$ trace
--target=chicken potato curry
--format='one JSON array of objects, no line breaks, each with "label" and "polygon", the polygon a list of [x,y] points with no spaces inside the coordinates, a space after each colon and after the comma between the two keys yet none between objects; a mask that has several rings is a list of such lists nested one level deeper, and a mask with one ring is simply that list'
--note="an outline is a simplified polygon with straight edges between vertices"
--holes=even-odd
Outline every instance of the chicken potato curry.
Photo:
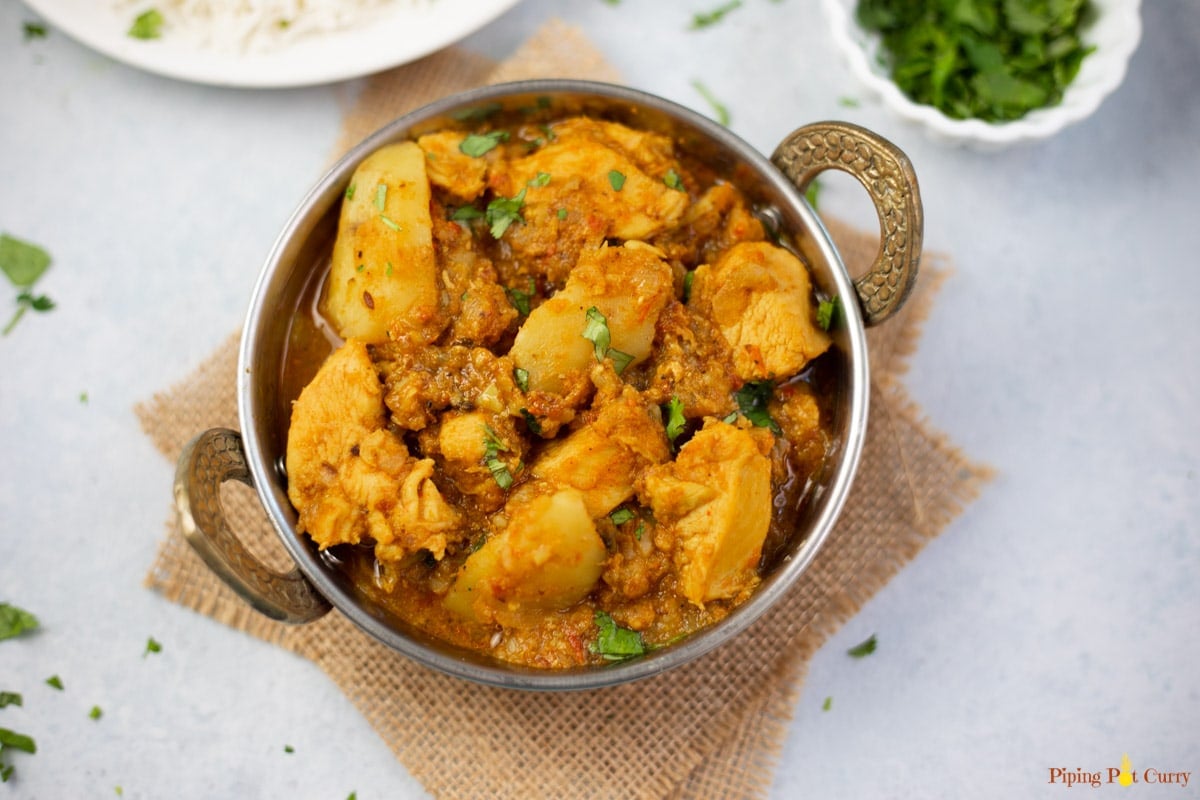
[{"label": "chicken potato curry", "polygon": [[289,496],[298,513],[298,526],[364,593],[409,624],[463,648],[531,667],[557,669],[624,659],[676,641],[724,617],[756,589],[761,564],[792,534],[791,518],[831,447],[821,356],[830,346],[807,268],[793,252],[777,243],[736,186],[680,154],[668,136],[586,116],[532,120],[515,115],[468,130],[444,130],[380,148],[360,164],[345,192],[329,272],[314,304],[314,319],[335,345],[293,404],[286,455]]}]

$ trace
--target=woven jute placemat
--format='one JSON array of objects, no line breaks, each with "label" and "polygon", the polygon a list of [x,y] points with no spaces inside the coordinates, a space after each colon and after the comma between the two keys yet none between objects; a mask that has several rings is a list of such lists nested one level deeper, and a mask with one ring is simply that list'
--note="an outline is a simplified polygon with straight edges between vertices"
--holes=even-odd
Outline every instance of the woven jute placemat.
[{"label": "woven jute placemat", "polygon": [[[305,626],[285,626],[258,615],[214,577],[184,541],[173,519],[145,583],[171,600],[311,659],[334,680],[427,791],[439,798],[754,798],[767,793],[809,658],[826,639],[933,538],[975,497],[989,474],[930,427],[899,382],[948,265],[927,254],[915,294],[896,318],[868,334],[873,374],[869,428],[859,474],[841,520],[804,578],[781,602],[735,641],[667,675],[597,692],[534,694],[483,687],[431,672],[370,639],[336,611]],[[335,156],[398,115],[438,97],[489,82],[537,77],[618,78],[578,30],[550,21],[501,65],[454,48],[370,79],[346,119]],[[238,427],[235,391],[238,337],[235,333],[186,379],[135,408],[147,436],[172,461],[192,436],[209,427]],[[227,516],[253,553],[281,570],[288,562],[251,490],[233,482],[222,490]],[[829,228],[852,273],[870,263],[877,249],[877,237],[829,220]]]}]

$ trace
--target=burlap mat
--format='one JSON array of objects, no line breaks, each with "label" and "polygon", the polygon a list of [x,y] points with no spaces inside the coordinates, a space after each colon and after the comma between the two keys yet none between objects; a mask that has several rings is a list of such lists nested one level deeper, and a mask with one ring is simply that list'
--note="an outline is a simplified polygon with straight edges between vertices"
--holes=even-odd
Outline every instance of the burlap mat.
[{"label": "burlap mat", "polygon": [[[899,382],[946,267],[927,255],[916,293],[897,318],[869,334],[873,372],[872,411],[860,471],[842,519],[802,582],[784,600],[734,642],[668,675],[594,693],[521,694],[480,686],[429,672],[373,641],[336,612],[304,627],[283,626],[257,614],[221,584],[192,552],[172,522],[146,582],[169,599],[289,649],[317,663],[355,703],[409,771],[438,798],[644,798],[761,797],[768,791],[808,658],[973,498],[988,474],[928,427]],[[395,116],[442,95],[489,82],[530,77],[576,77],[615,80],[616,76],[579,32],[554,21],[541,29],[510,59],[498,67],[480,57],[454,48],[370,79],[345,123],[335,156]],[[186,380],[135,409],[148,436],[172,460],[193,435],[211,426],[238,427],[235,394],[237,339],[235,334]],[[235,483],[225,488],[226,512],[254,552],[281,569],[287,562],[251,491]],[[831,221],[830,228],[852,272],[871,262],[878,239]]]}]

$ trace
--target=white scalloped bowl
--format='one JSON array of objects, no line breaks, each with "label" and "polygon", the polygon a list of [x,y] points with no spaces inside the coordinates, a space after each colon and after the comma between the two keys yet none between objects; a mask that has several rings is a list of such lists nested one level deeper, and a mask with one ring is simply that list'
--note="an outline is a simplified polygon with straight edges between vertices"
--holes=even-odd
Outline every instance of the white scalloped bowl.
[{"label": "white scalloped bowl", "polygon": [[1084,59],[1080,70],[1059,104],[1033,111],[1020,119],[1002,123],[953,119],[931,106],[918,104],[909,99],[889,77],[879,58],[880,36],[864,31],[857,23],[854,12],[858,0],[822,0],[835,45],[857,79],[890,109],[902,118],[923,128],[935,141],[985,150],[997,150],[1010,145],[1047,138],[1092,114],[1105,97],[1119,86],[1125,75],[1129,59],[1137,47],[1141,35],[1140,0],[1091,0],[1095,15],[1080,31],[1084,43],[1097,48]]}]

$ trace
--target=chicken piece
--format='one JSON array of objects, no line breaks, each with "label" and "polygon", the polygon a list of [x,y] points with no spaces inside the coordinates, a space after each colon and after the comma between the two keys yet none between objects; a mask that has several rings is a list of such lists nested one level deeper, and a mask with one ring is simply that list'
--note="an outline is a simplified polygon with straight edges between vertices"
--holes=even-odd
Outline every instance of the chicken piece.
[{"label": "chicken piece", "polygon": [[663,248],[670,259],[675,259],[689,268],[711,260],[733,245],[745,241],[760,241],[766,239],[766,232],[760,220],[755,217],[742,193],[730,184],[721,182],[710,187],[688,207],[677,228],[655,239],[655,244]]},{"label": "chicken piece", "polygon": [[465,561],[444,601],[446,607],[463,617],[517,626],[533,621],[538,612],[563,610],[583,599],[593,588],[600,576],[607,552],[587,510],[581,492],[571,489],[543,492],[526,492],[512,498],[506,507],[507,525],[492,536]]},{"label": "chicken piece", "polygon": [[646,467],[667,461],[671,456],[663,425],[655,409],[649,408],[632,387],[624,386],[613,400],[597,399],[598,411],[591,420],[565,437],[550,444],[529,468],[532,475],[560,487],[570,487],[581,493],[590,516],[596,518],[606,515],[634,494],[634,484],[637,477]]},{"label": "chicken piece", "polygon": [[527,371],[531,391],[561,392],[570,383],[571,375],[587,369],[596,361],[595,344],[583,335],[589,324],[588,310],[594,306],[606,320],[611,350],[631,357],[630,365],[640,363],[649,355],[659,314],[674,295],[671,269],[654,248],[639,242],[631,242],[621,247],[604,246],[584,252],[565,287],[533,310],[518,332],[509,355],[517,366]]},{"label": "chicken piece", "polygon": [[504,504],[510,479],[518,473],[525,451],[525,442],[516,431],[512,418],[505,414],[478,410],[466,412],[447,411],[442,417],[439,426],[421,434],[420,438],[425,454],[438,454],[443,472],[463,494],[473,495],[479,507],[489,511],[497,509]]},{"label": "chicken piece", "polygon": [[644,492],[659,524],[674,526],[677,542],[674,556],[680,579],[680,591],[692,604],[702,608],[707,601],[738,597],[758,584],[756,569],[771,521],[771,463],[750,432],[711,418],[681,449],[675,461],[647,472]]},{"label": "chicken piece", "polygon": [[468,155],[461,151],[460,146],[467,134],[455,131],[442,131],[418,137],[417,144],[425,154],[428,177],[431,183],[463,201],[470,201],[482,195],[486,185],[487,159]]},{"label": "chicken piece", "polygon": [[445,503],[432,480],[433,461],[413,459],[404,444],[386,428],[382,385],[364,343],[351,339],[331,355],[294,404],[286,454],[289,499],[299,512],[298,530],[308,533],[321,549],[373,539],[378,557],[393,560],[425,548],[441,559],[459,515]]},{"label": "chicken piece", "polygon": [[407,142],[382,147],[366,158],[356,170],[342,207],[329,276],[320,308],[342,338],[358,338],[374,344],[391,338],[412,337],[425,342],[434,340],[447,321],[441,312],[438,273],[433,246],[429,183],[426,174],[426,156],[415,143]]},{"label": "chicken piece", "polygon": [[481,252],[474,236],[458,223],[444,218],[445,208],[435,202],[432,207],[434,245],[437,262],[441,269],[444,311],[450,320],[448,342],[490,347],[507,334],[519,315],[502,286],[492,261]]},{"label": "chicken piece", "polygon": [[660,135],[629,129],[617,123],[578,118],[553,127],[554,139],[530,154],[493,169],[488,181],[496,195],[511,198],[523,191],[522,224],[511,226],[502,238],[510,245],[514,259],[545,275],[551,284],[562,286],[580,250],[593,248],[606,238],[644,240],[675,226],[688,205],[688,194],[668,187],[662,180],[669,170],[677,167],[669,139]]},{"label": "chicken piece", "polygon": [[811,280],[803,263],[787,250],[767,242],[751,242],[735,245],[713,265],[704,265],[696,269],[690,304],[715,323],[731,347],[735,371],[742,380],[785,379],[796,374],[811,360],[822,354],[830,345],[830,337],[816,325]]}]

